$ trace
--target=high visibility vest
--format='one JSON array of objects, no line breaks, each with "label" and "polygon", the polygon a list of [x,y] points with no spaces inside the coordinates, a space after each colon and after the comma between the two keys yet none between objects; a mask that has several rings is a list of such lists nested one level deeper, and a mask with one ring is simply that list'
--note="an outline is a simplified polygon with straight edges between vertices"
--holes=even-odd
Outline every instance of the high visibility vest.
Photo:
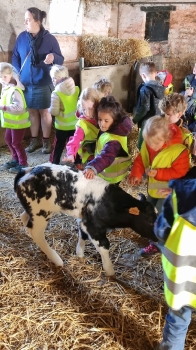
[{"label": "high visibility vest", "polygon": [[186,216],[180,215],[178,214],[176,193],[173,189],[172,197],[174,216],[174,222],[166,242],[162,250],[162,263],[164,274],[164,291],[167,304],[173,309],[178,310],[184,306],[189,306],[196,309],[196,227],[186,220]]},{"label": "high visibility vest", "polygon": [[[161,168],[170,168],[172,164],[178,157],[186,148],[186,146],[182,144],[174,144],[161,150],[154,158],[152,162],[152,164],[150,164],[150,160],[148,151],[145,142],[142,143],[141,151],[141,155],[145,169],[148,168],[154,169]],[[158,189],[169,189],[168,182],[169,181],[159,181],[154,178],[149,176],[148,179],[148,193],[151,197],[156,198],[164,198],[161,194],[157,194]]]},{"label": "high visibility vest", "polygon": [[72,95],[66,95],[60,92],[59,91],[55,92],[59,97],[62,103],[64,108],[64,112],[63,116],[56,116],[55,119],[55,128],[59,130],[75,130],[75,126],[77,122],[76,114],[77,104],[79,92],[79,88],[77,85],[75,88],[75,93]]},{"label": "high visibility vest", "polygon": [[191,157],[192,151],[194,144],[194,139],[193,135],[189,130],[184,127],[180,127],[180,128],[182,132],[183,143],[187,148],[189,152],[190,166],[191,168]]},{"label": "high visibility vest", "polygon": [[173,93],[173,85],[171,82],[165,89],[165,94],[166,96]]},{"label": "high visibility vest", "polygon": [[94,157],[94,151],[91,150],[90,147],[93,144],[95,144],[98,136],[99,129],[93,124],[87,121],[88,120],[79,119],[75,126],[77,126],[83,129],[85,136],[83,141],[81,142],[80,147],[78,151],[78,153],[81,157],[82,161],[82,163],[85,163],[92,154]]},{"label": "high visibility vest", "polygon": [[[31,124],[29,116],[29,112],[27,111],[24,113],[19,115],[9,114],[11,113],[4,111],[1,115],[1,125],[3,128],[14,129],[22,129],[30,127]],[[17,90],[21,95],[23,101],[24,109],[26,109],[26,103],[23,92],[19,87],[13,86],[14,87],[9,87],[5,90],[1,99],[1,101],[2,105],[7,106],[11,104],[12,102],[12,97],[13,93]]]},{"label": "high visibility vest", "polygon": [[116,157],[112,164],[107,168],[102,171],[102,172],[97,175],[101,177],[105,180],[111,183],[117,183],[119,182],[127,175],[128,169],[131,163],[131,158],[128,152],[127,143],[127,137],[125,136],[120,136],[116,135],[105,132],[98,138],[96,146],[95,155],[99,155],[103,149],[106,143],[112,141],[118,141],[121,145],[123,149],[127,154],[127,156],[123,157]]}]

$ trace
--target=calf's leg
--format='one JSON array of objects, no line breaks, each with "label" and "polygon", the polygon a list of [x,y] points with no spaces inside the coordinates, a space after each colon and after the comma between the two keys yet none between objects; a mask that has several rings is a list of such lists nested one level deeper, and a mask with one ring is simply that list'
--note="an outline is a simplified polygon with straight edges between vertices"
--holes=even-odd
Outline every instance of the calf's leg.
[{"label": "calf's leg", "polygon": [[63,266],[63,262],[62,260],[55,250],[52,249],[46,241],[44,232],[46,228],[47,224],[47,223],[46,219],[42,216],[34,216],[33,225],[33,227],[29,229],[28,227],[28,229],[30,232],[33,240],[47,256],[56,266]]},{"label": "calf's leg", "polygon": [[109,255],[109,241],[106,236],[105,239],[100,240],[98,241],[94,239],[93,240],[91,236],[91,240],[95,247],[98,252],[100,253],[102,261],[103,268],[107,276],[115,276],[115,273],[112,262],[111,261]]},{"label": "calf's leg", "polygon": [[78,241],[76,249],[76,254],[78,257],[82,257],[84,256],[85,242],[88,238],[88,235],[82,230],[80,226],[81,222],[81,219],[77,219],[78,227],[79,231],[78,236]]}]

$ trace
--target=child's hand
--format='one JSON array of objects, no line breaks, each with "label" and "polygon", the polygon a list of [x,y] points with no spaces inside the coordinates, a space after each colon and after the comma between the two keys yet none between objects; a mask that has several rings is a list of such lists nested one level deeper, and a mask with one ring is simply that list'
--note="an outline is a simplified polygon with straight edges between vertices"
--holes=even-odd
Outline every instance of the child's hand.
[{"label": "child's hand", "polygon": [[83,172],[85,178],[88,179],[93,179],[95,176],[95,174],[93,170],[91,169],[85,169]]},{"label": "child's hand", "polygon": [[146,168],[145,171],[146,175],[150,177],[154,177],[153,178],[157,175],[157,170],[155,169]]},{"label": "child's hand", "polygon": [[73,155],[69,155],[71,156],[65,157],[61,160],[63,161],[61,162],[70,162],[74,163],[75,160]]},{"label": "child's hand", "polygon": [[135,177],[129,177],[128,182],[130,185],[139,185],[141,181],[139,178]]},{"label": "child's hand", "polygon": [[186,89],[185,94],[186,97],[192,96],[194,91],[193,87],[190,87]]},{"label": "child's hand", "polygon": [[172,190],[168,188],[169,189],[159,189],[157,192],[157,194],[161,195],[164,199],[165,198],[170,194]]}]

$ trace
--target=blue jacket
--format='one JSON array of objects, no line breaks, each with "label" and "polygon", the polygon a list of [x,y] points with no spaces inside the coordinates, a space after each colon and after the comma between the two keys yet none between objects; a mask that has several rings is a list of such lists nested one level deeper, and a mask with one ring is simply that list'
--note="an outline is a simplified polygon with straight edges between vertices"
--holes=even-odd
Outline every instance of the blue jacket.
[{"label": "blue jacket", "polygon": [[[43,38],[42,44],[38,50],[39,64],[34,67],[31,63],[31,59],[30,54],[28,57],[21,72],[20,76],[20,80],[24,86],[35,86],[37,85],[42,86],[46,86],[52,84],[52,81],[49,73],[52,65],[45,64],[43,61],[45,60],[47,54],[53,53],[54,57],[54,64],[62,65],[64,61],[64,58],[61,53],[59,45],[55,37],[49,33],[49,31],[44,29]],[[12,64],[16,69],[19,72],[24,61],[30,50],[29,39],[28,41],[27,31],[23,31],[18,37],[13,51],[12,60]]]},{"label": "blue jacket", "polygon": [[[185,218],[189,222],[196,227],[196,165],[189,170],[189,171],[184,177],[176,180],[171,180],[169,183],[169,187],[175,190],[177,198],[178,206],[178,211],[179,215]],[[174,215],[171,197],[171,195],[169,195],[164,202],[161,213],[158,217],[155,223],[154,227],[154,231],[159,241],[165,242],[169,236],[174,220]]]}]

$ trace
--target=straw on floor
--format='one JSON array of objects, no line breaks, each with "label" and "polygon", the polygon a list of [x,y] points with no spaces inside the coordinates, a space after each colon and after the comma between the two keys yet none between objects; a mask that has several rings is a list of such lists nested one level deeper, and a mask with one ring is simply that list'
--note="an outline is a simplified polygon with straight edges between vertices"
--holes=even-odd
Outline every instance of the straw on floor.
[{"label": "straw on floor", "polygon": [[[111,245],[110,254],[116,273],[116,280],[108,279],[103,271],[100,257],[90,242],[86,245],[85,258],[81,259],[75,256],[75,251],[77,240],[77,225],[75,220],[64,214],[55,215],[49,222],[46,232],[47,241],[57,250],[64,262],[64,268],[56,268],[26,234],[19,216],[22,211],[21,205],[15,195],[13,188],[14,175],[8,173],[0,166],[0,306],[1,310],[0,335],[0,350],[124,350],[153,350],[156,342],[161,339],[164,317],[167,310],[164,299],[163,290],[163,278],[160,255],[156,255],[150,259],[144,259],[139,256],[140,247],[145,246],[148,242],[129,229],[114,230],[108,234]],[[185,350],[196,349],[196,318],[194,313],[192,322],[189,330]],[[42,155],[41,150],[30,155],[28,160],[30,165],[42,163],[48,160],[48,155]],[[144,181],[139,188],[132,190],[124,180],[122,187],[135,196],[140,192],[146,193],[146,182]],[[136,153],[135,145],[138,131],[134,128],[129,140],[133,159]],[[9,150],[5,147],[0,150],[0,160],[2,164],[10,158]]]}]

